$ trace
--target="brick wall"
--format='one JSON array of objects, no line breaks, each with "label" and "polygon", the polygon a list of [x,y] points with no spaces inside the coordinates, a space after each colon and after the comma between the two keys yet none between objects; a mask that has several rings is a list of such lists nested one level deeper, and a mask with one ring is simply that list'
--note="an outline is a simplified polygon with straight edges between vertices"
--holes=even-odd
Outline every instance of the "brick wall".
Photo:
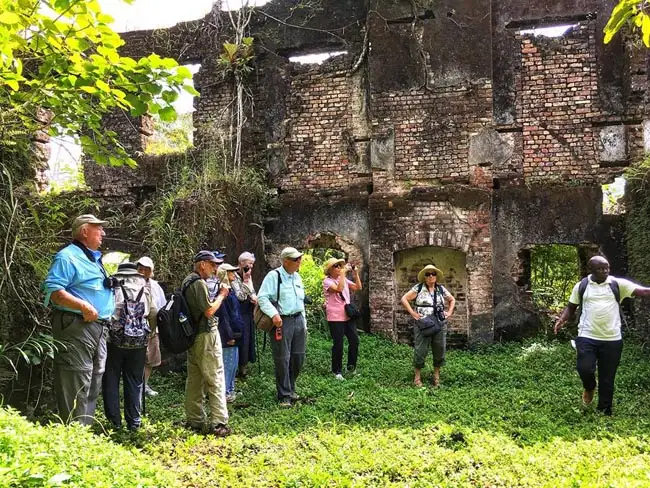
[{"label": "brick wall", "polygon": [[492,124],[492,99],[491,84],[488,80],[478,83],[425,91],[414,91],[379,93],[372,94],[373,126],[378,130],[393,128],[395,136],[395,179],[404,180],[424,180],[441,179],[449,181],[469,181],[468,151],[470,134],[477,132],[483,127]]},{"label": "brick wall", "polygon": [[[530,15],[561,17],[564,10],[575,19],[585,7],[548,2],[542,8],[513,2],[493,2],[491,28],[485,20],[469,40],[449,34],[455,26],[417,19],[404,23],[404,16],[413,13],[411,2],[396,0],[380,22],[367,23],[372,46],[363,58],[360,44],[350,43],[350,54],[316,66],[302,67],[288,62],[286,54],[300,52],[284,35],[288,26],[279,27],[280,36],[268,36],[274,27],[266,18],[262,38],[273,39],[274,54],[257,53],[258,70],[246,81],[256,103],[244,132],[244,159],[250,164],[265,164],[273,183],[282,194],[278,225],[268,224],[267,242],[298,245],[320,232],[333,232],[351,239],[368,258],[370,329],[404,340],[409,332],[400,316],[399,294],[403,293],[394,273],[395,253],[433,247],[453,249],[465,255],[466,316],[455,320],[452,330],[471,339],[491,340],[494,299],[508,298],[517,252],[530,243],[556,242],[569,198],[548,199],[545,185],[589,185],[588,201],[582,202],[590,225],[577,226],[566,241],[593,242],[599,217],[598,186],[616,175],[643,152],[647,83],[647,54],[626,42],[621,43],[626,73],[616,73],[602,63],[618,51],[602,46],[599,20],[584,20],[564,37],[552,38],[518,34],[512,23],[532,22]],[[198,23],[188,23],[167,32],[171,41],[162,42],[163,34],[131,34],[133,51],[146,51],[150,45],[203,65],[195,80],[201,94],[194,117],[196,147],[211,152],[227,137],[233,85],[216,76],[214,41],[206,38]],[[458,66],[474,65],[469,56],[485,55],[485,46],[492,46],[492,73],[480,62],[481,69],[445,71],[451,61],[436,66],[434,49],[445,49],[444,42],[458,42]],[[119,181],[133,175],[102,168],[105,173],[91,183],[95,189],[119,188]],[[518,222],[517,210],[538,203],[545,213]],[[127,142],[137,149],[140,133],[129,134],[128,123],[122,128]],[[474,0],[463,8],[482,12],[490,6],[483,0]],[[589,1],[589,12],[601,11],[599,0]],[[498,291],[502,263],[507,275]],[[543,185],[545,192],[532,192],[530,185]],[[511,189],[521,189],[515,206]],[[494,244],[512,233],[511,243]],[[361,58],[361,68],[353,73],[351,68]],[[361,31],[349,27],[355,40]],[[543,220],[546,214],[561,222]]]},{"label": "brick wall", "polygon": [[[451,332],[471,339],[471,325],[472,317],[490,312],[492,306],[491,283],[491,247],[489,198],[486,193],[476,191],[463,203],[453,201],[452,194],[463,190],[458,186],[448,189],[412,191],[405,194],[372,195],[369,202],[371,219],[370,286],[370,304],[372,329],[401,340],[407,340],[410,336],[406,317],[399,302],[404,290],[397,286],[394,269],[395,253],[408,249],[423,248],[421,252],[426,253],[435,259],[435,251],[428,249],[432,246],[457,250],[466,255],[466,311],[461,305],[459,316],[452,321]],[[446,274],[450,270],[442,269]]]},{"label": "brick wall", "polygon": [[523,129],[524,175],[527,181],[567,179],[594,180],[598,174],[599,166],[596,156],[596,131],[591,124],[591,118],[598,115],[597,75],[595,57],[595,37],[592,25],[583,25],[561,38],[536,37],[530,34],[516,37],[521,43],[521,69],[518,82],[517,121]]},{"label": "brick wall", "polygon": [[345,192],[359,181],[358,155],[356,150],[355,133],[358,129],[352,108],[358,90],[359,78],[347,76],[346,71],[329,71],[310,70],[297,74],[292,78],[286,103],[287,111],[287,135],[284,142],[287,153],[286,162],[286,173],[278,181],[280,188],[285,191],[298,191],[311,193],[334,192]]}]

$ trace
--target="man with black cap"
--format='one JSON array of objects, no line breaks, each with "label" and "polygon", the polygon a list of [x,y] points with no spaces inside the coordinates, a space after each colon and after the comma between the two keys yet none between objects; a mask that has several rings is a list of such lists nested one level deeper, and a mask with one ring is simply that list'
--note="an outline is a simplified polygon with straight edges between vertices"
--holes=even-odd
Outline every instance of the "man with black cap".
[{"label": "man with black cap", "polygon": [[105,234],[103,227],[107,222],[99,219],[90,213],[78,217],[73,221],[72,228],[73,241],[56,254],[42,287],[45,294],[44,304],[52,306],[52,330],[54,339],[66,345],[56,349],[54,357],[54,390],[60,418],[65,422],[77,421],[83,424],[92,424],[106,359],[106,344],[103,331],[114,310],[113,280],[109,278],[103,266],[99,249]]},{"label": "man with black cap", "polygon": [[270,333],[271,348],[274,360],[277,398],[281,407],[289,407],[299,398],[295,390],[295,384],[305,359],[306,343],[306,320],[304,303],[305,291],[301,277],[298,272],[303,254],[293,247],[286,247],[281,252],[282,266],[270,271],[264,279],[258,294],[258,302],[262,312],[271,318],[274,326]]},{"label": "man with black cap", "polygon": [[210,411],[208,426],[209,432],[221,438],[232,433],[228,425],[228,414],[225,387],[225,374],[220,337],[215,316],[229,292],[229,288],[221,288],[213,302],[209,299],[208,288],[205,280],[211,278],[217,271],[219,260],[211,251],[201,251],[193,257],[194,272],[187,276],[183,282],[185,297],[192,320],[198,327],[199,331],[194,343],[188,352],[185,409],[188,427],[196,431],[203,432],[205,425],[205,412],[203,406],[203,395],[207,394]]}]

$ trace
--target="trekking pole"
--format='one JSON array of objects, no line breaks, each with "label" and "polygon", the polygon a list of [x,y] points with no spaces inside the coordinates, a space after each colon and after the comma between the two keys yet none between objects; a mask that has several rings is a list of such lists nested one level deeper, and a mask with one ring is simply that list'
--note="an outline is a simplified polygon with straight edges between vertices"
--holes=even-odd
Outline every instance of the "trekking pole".
[{"label": "trekking pole", "polygon": [[143,373],[143,380],[141,389],[142,393],[141,395],[142,397],[142,416],[146,416],[146,404],[145,397],[146,399],[145,390],[146,390],[145,383],[144,370]]}]

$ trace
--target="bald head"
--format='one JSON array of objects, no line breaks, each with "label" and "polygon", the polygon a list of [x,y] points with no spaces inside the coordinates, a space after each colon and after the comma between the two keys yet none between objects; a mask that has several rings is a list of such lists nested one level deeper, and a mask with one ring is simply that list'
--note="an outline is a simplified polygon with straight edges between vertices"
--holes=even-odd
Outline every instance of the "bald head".
[{"label": "bald head", "polygon": [[588,268],[592,275],[592,280],[598,283],[601,283],[606,280],[609,274],[609,262],[604,257],[600,256],[593,256],[588,262]]}]

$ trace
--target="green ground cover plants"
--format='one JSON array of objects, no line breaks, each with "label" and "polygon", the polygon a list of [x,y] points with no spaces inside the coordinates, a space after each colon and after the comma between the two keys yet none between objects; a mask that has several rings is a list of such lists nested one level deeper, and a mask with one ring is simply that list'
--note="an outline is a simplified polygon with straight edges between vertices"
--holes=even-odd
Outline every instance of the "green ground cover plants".
[{"label": "green ground cover plants", "polygon": [[42,426],[29,422],[13,410],[0,408],[0,487],[44,487],[65,486],[88,487],[111,487],[180,486],[173,474],[147,456],[130,446],[123,446],[109,441],[106,437],[94,435],[86,428],[76,425],[67,427],[60,424]]},{"label": "green ground cover plants", "polygon": [[442,387],[418,389],[411,386],[411,348],[373,336],[363,334],[358,375],[337,383],[329,373],[329,338],[315,331],[310,337],[306,367],[297,384],[303,401],[288,411],[275,404],[271,359],[268,349],[262,356],[261,372],[256,365],[248,379],[237,383],[244,395],[231,409],[234,435],[226,439],[196,436],[178,426],[183,417],[183,374],[153,375],[151,384],[162,394],[148,401],[149,416],[146,428],[135,436],[113,435],[114,439],[138,447],[167,466],[184,486],[280,486],[285,487],[338,486],[440,486],[557,487],[650,486],[650,365],[641,346],[628,341],[617,381],[615,416],[608,418],[580,404],[580,382],[574,370],[575,353],[567,343],[532,342],[490,346],[473,351],[449,351],[447,367],[443,368]]},{"label": "green ground cover plants", "polygon": [[[268,347],[245,381],[237,380],[243,395],[231,408],[231,423],[235,434],[225,439],[195,435],[182,427],[184,373],[153,374],[151,384],[161,395],[148,399],[146,425],[136,434],[121,432],[93,436],[82,428],[37,427],[3,410],[0,417],[0,486],[48,486],[46,482],[59,473],[75,474],[61,486],[174,486],[267,487],[374,486],[589,487],[650,487],[650,365],[642,346],[628,339],[617,381],[614,417],[606,417],[580,404],[580,382],[574,370],[575,353],[567,343],[539,341],[496,345],[471,351],[450,350],[442,375],[442,387],[418,389],[412,386],[411,348],[362,333],[359,374],[339,383],[329,374],[330,340],[320,332],[310,333],[306,366],[297,384],[302,400],[292,409],[280,409],[275,402],[271,359]],[[28,479],[28,475],[41,473],[41,477]]]}]

